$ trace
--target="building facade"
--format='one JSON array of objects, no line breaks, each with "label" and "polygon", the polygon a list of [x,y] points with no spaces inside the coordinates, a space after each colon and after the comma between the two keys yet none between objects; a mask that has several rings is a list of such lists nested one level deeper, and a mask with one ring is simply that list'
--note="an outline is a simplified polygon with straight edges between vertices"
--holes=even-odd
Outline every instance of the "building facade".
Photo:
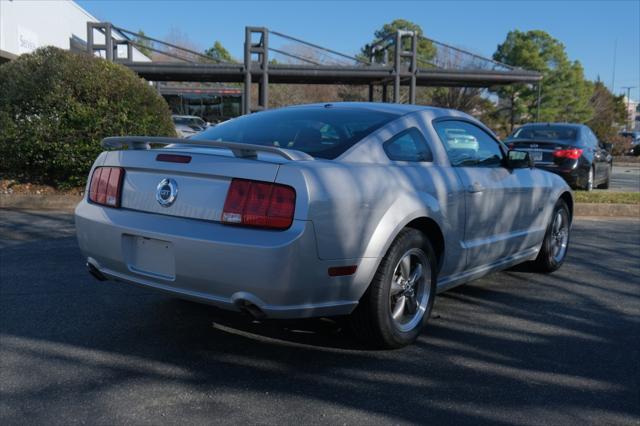
[{"label": "building facade", "polygon": [[[0,0],[0,63],[12,60],[23,54],[30,53],[41,47],[53,46],[66,50],[81,52],[87,52],[87,24],[98,20],[72,0]],[[154,85],[166,100],[174,114],[185,115],[195,115],[214,123],[226,120],[241,114],[242,91],[239,86],[228,86],[212,83],[159,82]],[[153,60],[134,47],[132,51],[132,59],[136,62],[145,62]],[[96,44],[105,44],[104,34],[94,29],[93,35]],[[115,54],[122,59],[127,56],[126,46],[119,45]],[[125,40],[124,35],[114,30],[112,35],[117,40]],[[105,57],[105,51],[96,51],[95,55]]]},{"label": "building facade", "polygon": [[[73,1],[69,0],[0,0],[0,63],[17,58],[21,54],[32,52],[40,47],[53,46],[72,51],[84,51],[86,47],[87,29],[87,22],[98,22],[97,19]],[[150,61],[150,59],[135,48],[133,54],[134,61]],[[115,38],[124,39],[122,35],[116,33]]]}]

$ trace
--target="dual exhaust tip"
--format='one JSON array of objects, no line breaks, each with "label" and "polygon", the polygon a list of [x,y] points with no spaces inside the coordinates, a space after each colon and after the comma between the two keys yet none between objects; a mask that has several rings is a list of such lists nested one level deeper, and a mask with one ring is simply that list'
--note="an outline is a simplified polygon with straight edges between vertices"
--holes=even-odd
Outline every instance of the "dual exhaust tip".
[{"label": "dual exhaust tip", "polygon": [[[257,320],[265,318],[266,314],[255,304],[246,299],[238,298],[234,300],[234,302],[238,309],[242,312]],[[87,261],[86,266],[88,271],[93,277],[99,281],[105,281],[108,279],[91,263]]]},{"label": "dual exhaust tip", "polygon": [[265,319],[266,315],[258,306],[251,302],[247,300],[241,299],[236,299],[234,303],[238,308],[241,312],[248,315],[254,319],[258,320]]},{"label": "dual exhaust tip", "polygon": [[87,261],[86,266],[87,268],[89,273],[95,278],[99,281],[106,281],[107,279],[92,263],[88,262]]}]

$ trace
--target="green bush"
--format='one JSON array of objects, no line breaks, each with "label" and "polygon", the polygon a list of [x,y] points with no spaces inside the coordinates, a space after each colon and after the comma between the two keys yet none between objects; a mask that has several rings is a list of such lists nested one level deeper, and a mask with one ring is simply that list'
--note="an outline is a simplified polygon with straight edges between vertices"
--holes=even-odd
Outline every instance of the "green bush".
[{"label": "green bush", "polygon": [[131,135],[174,136],[175,132],[168,105],[152,86],[124,66],[86,55],[72,53],[51,47],[43,48],[0,66],[0,176],[33,183],[48,184],[63,188],[83,185],[93,161],[103,149],[100,145],[101,139],[107,136]]}]

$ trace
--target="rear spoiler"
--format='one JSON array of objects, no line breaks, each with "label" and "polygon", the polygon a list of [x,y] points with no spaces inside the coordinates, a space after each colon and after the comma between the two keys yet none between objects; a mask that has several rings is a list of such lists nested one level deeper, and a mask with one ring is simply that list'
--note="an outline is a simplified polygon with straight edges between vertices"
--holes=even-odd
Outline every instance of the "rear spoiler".
[{"label": "rear spoiler", "polygon": [[151,144],[160,145],[174,145],[174,147],[203,147],[229,149],[236,158],[248,158],[253,159],[257,158],[258,152],[272,153],[292,161],[313,160],[313,157],[301,151],[285,149],[272,146],[266,146],[233,142],[206,140],[197,140],[166,137],[128,136],[120,137],[108,137],[103,139],[101,144],[105,148],[111,148],[116,149],[126,147],[133,150],[146,150],[151,148]]}]

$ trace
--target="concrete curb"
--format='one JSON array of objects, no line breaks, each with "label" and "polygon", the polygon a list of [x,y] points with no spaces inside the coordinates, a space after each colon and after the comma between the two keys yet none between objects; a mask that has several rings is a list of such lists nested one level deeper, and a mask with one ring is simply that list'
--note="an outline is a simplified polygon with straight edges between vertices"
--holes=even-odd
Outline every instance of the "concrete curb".
[{"label": "concrete curb", "polygon": [[82,198],[82,195],[47,195],[25,194],[13,194],[9,195],[3,194],[0,197],[0,208],[5,209],[43,210],[73,211]]},{"label": "concrete curb", "polygon": [[[46,195],[20,194],[4,195],[0,195],[0,208],[5,209],[73,211],[82,198],[80,195]],[[581,217],[586,216],[615,217],[635,217],[640,218],[640,205],[626,204],[584,203],[577,203],[574,207],[574,216]]]},{"label": "concrete curb", "polygon": [[599,216],[602,217],[631,217],[640,218],[640,204],[591,203],[576,203],[574,207],[574,216],[579,217]]}]

